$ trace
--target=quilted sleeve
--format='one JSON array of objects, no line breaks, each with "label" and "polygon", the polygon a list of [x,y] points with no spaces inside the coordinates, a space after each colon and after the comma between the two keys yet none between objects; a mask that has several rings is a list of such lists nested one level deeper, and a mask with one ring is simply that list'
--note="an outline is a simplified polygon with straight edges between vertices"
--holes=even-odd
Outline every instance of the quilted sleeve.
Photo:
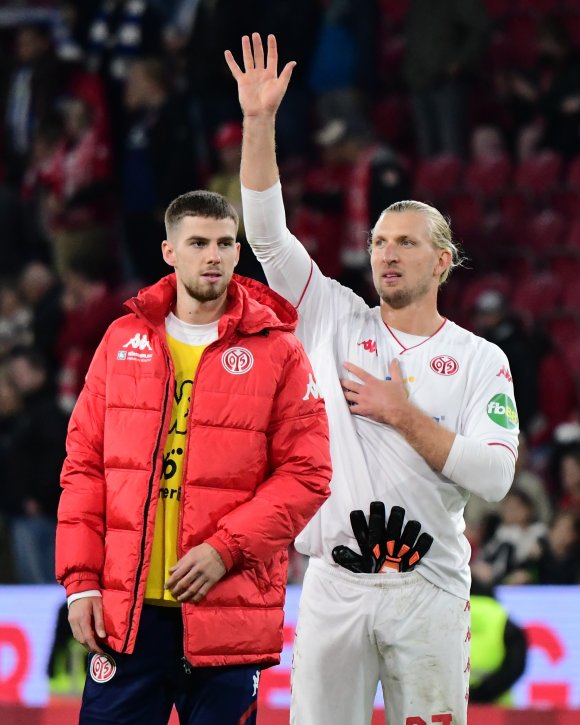
[{"label": "quilted sleeve", "polygon": [[56,579],[66,587],[67,596],[82,591],[100,588],[100,580],[104,557],[105,502],[105,487],[103,457],[103,441],[104,433],[107,341],[109,336],[108,332],[96,351],[86,377],[85,384],[76,404],[69,423],[66,447],[67,455],[62,469],[60,482],[62,489],[58,512],[56,544]]},{"label": "quilted sleeve", "polygon": [[331,473],[328,426],[324,402],[319,393],[310,364],[300,343],[293,335],[287,335],[288,349],[278,386],[268,433],[270,474],[257,489],[254,498],[223,517],[219,522],[217,532],[208,541],[220,554],[228,569],[236,565],[253,567],[260,561],[268,560],[276,550],[287,547],[313,516],[330,493],[329,484]]}]

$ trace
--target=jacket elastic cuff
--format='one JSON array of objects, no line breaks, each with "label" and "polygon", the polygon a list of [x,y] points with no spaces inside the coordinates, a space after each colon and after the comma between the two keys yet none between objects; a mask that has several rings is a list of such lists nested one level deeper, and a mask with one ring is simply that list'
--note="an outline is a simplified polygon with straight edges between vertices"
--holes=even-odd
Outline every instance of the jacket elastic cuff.
[{"label": "jacket elastic cuff", "polygon": [[99,581],[96,577],[92,576],[91,577],[79,578],[66,582],[65,586],[67,599],[71,595],[89,590],[100,590],[101,588]]},{"label": "jacket elastic cuff", "polygon": [[243,558],[239,551],[237,556],[230,550],[218,534],[214,534],[205,542],[214,548],[218,553],[222,559],[226,570],[229,571],[235,566],[241,563]]}]

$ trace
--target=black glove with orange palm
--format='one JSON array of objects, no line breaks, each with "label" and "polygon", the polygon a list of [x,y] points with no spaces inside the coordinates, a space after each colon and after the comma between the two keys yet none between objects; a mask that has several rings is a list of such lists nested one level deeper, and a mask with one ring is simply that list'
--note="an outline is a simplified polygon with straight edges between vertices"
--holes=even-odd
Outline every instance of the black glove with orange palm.
[{"label": "black glove with orange palm", "polygon": [[416,520],[408,521],[403,530],[405,510],[398,506],[393,506],[386,524],[385,505],[379,501],[373,501],[370,506],[370,512],[368,524],[362,510],[351,511],[350,518],[353,532],[360,549],[360,555],[344,545],[333,548],[332,555],[335,562],[354,573],[378,573],[388,568],[403,572],[412,569],[428,551],[433,541],[433,537],[426,533],[419,534],[421,526]]}]

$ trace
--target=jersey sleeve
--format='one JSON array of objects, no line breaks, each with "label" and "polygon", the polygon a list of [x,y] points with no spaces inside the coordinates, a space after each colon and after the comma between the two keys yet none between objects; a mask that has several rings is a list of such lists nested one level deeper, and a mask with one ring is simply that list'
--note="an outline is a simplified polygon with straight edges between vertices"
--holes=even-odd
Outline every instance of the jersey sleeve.
[{"label": "jersey sleeve", "polygon": [[263,268],[269,285],[297,308],[299,315],[298,334],[308,351],[317,342],[334,333],[340,320],[350,316],[356,308],[367,309],[366,303],[349,289],[324,275],[300,242],[287,228],[281,184],[278,182],[267,190],[259,192],[242,187],[242,198],[246,235],[252,249]]},{"label": "jersey sleeve", "polygon": [[481,339],[481,345],[473,359],[466,403],[460,422],[460,433],[466,437],[480,440],[490,446],[501,446],[510,451],[515,459],[517,455],[519,430],[519,423],[512,379],[507,358],[498,347]]}]

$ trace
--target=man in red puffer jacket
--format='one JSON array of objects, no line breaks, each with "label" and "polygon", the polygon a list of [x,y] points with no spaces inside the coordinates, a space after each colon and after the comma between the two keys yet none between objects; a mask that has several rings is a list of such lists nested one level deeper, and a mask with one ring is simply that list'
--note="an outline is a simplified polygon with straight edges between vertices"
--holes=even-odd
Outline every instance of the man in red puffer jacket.
[{"label": "man in red puffer jacket", "polygon": [[223,196],[202,190],[180,196],[169,205],[165,218],[167,237],[162,246],[163,258],[176,271],[126,303],[130,313],[112,323],[96,352],[70,422],[57,526],[57,579],[66,587],[72,635],[91,652],[80,723],[166,724],[174,703],[184,724],[255,724],[260,669],[280,660],[288,546],[328,496],[331,472],[326,413],[306,355],[293,333],[297,320],[296,309],[261,283],[233,275],[240,251],[236,238],[239,216]]}]

